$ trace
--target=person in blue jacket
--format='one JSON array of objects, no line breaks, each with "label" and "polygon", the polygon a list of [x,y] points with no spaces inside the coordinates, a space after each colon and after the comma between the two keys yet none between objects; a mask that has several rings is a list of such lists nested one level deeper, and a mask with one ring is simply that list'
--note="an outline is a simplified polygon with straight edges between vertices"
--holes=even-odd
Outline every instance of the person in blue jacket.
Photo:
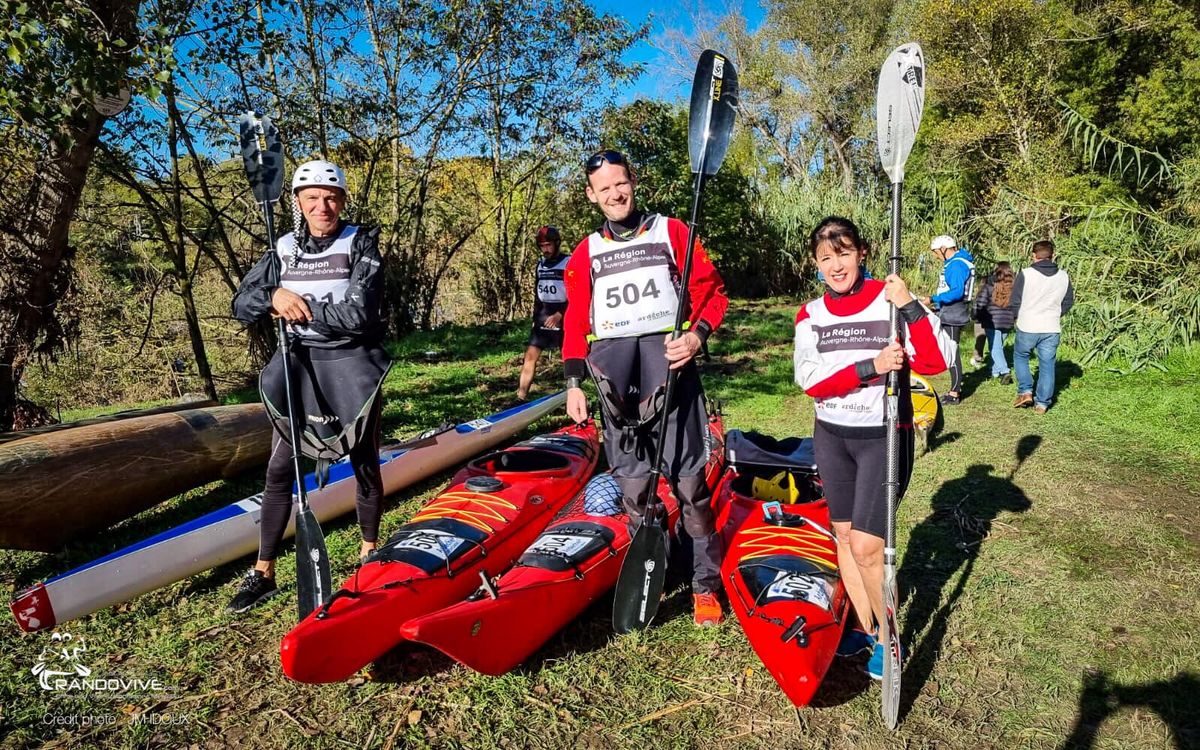
[{"label": "person in blue jacket", "polygon": [[[924,300],[925,304],[936,312],[944,329],[957,344],[962,328],[970,322],[970,310],[974,287],[975,269],[974,258],[966,248],[959,248],[954,238],[948,235],[940,235],[931,240],[930,251],[943,262],[938,288],[934,295]],[[956,345],[954,360],[950,367],[951,381],[950,387],[940,399],[943,404],[960,404],[963,373],[961,356]]]}]

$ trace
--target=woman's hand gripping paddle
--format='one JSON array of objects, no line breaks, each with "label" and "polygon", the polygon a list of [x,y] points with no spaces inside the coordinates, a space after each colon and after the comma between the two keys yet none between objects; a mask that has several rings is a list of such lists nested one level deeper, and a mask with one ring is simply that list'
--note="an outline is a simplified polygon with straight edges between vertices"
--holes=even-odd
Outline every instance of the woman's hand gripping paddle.
[{"label": "woman's hand gripping paddle", "polygon": [[[679,338],[688,310],[688,292],[701,196],[705,178],[716,173],[725,158],[737,105],[738,85],[736,69],[728,58],[712,50],[705,50],[699,58],[693,83],[689,121],[689,148],[692,171],[695,175],[694,196],[677,312],[672,337]],[[667,537],[659,511],[657,490],[664,457],[664,442],[678,370],[671,370],[668,375],[644,516],[634,534],[618,579],[614,596],[613,626],[617,633],[646,628],[657,612],[665,580],[667,553]]]},{"label": "woman's hand gripping paddle", "polygon": [[[919,44],[910,43],[897,48],[887,58],[881,70],[877,92],[877,140],[881,163],[891,182],[891,254],[889,260],[889,274],[900,273],[901,195],[905,163],[911,151],[923,112],[925,81],[925,65]],[[885,648],[882,690],[882,717],[888,728],[895,728],[898,722],[902,661],[899,631],[896,625],[897,594],[896,579],[895,512],[899,491],[898,372],[893,371],[887,377],[885,407],[887,427],[886,450],[886,479],[887,519],[884,558],[883,598],[884,620],[879,625],[879,641]],[[901,340],[897,308],[892,304],[889,315],[890,340]]]},{"label": "woman's hand gripping paddle", "polygon": [[[293,464],[298,502],[296,525],[296,543],[298,614],[300,621],[315,609],[325,604],[332,592],[330,567],[323,533],[308,503],[304,476],[299,459],[300,429],[297,421],[290,365],[289,338],[285,321],[279,317],[277,331],[283,366]],[[278,130],[267,116],[259,118],[252,110],[241,115],[239,122],[241,151],[246,174],[256,200],[262,208],[265,224],[269,255],[275,256],[276,284],[281,272],[276,250],[273,210],[273,203],[279,199],[282,190],[283,156]]]}]

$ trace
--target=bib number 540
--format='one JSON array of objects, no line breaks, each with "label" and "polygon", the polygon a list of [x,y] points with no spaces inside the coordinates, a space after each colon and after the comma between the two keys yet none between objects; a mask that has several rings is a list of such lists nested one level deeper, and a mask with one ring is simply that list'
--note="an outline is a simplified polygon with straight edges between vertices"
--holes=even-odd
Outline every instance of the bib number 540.
[{"label": "bib number 540", "polygon": [[608,287],[605,292],[605,302],[607,308],[616,308],[622,305],[635,305],[643,298],[658,298],[661,293],[655,284],[653,278],[646,282],[644,287],[640,289],[637,284],[631,282],[619,287]]}]

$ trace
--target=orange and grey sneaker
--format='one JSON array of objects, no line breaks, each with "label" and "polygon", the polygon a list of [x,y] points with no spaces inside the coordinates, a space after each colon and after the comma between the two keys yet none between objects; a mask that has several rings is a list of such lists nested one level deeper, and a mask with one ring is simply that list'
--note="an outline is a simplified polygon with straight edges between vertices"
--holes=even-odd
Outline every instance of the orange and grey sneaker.
[{"label": "orange and grey sneaker", "polygon": [[694,621],[697,626],[708,627],[720,625],[724,619],[721,605],[716,593],[697,593],[693,595],[694,613]]}]

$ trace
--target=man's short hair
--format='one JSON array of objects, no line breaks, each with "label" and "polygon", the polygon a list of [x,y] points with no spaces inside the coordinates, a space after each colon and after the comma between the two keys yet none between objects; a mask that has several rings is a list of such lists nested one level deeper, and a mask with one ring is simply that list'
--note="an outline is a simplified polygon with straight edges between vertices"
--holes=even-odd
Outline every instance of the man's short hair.
[{"label": "man's short hair", "polygon": [[1032,249],[1034,257],[1038,260],[1045,260],[1054,257],[1055,247],[1053,242],[1049,240],[1042,240],[1034,243]]}]

